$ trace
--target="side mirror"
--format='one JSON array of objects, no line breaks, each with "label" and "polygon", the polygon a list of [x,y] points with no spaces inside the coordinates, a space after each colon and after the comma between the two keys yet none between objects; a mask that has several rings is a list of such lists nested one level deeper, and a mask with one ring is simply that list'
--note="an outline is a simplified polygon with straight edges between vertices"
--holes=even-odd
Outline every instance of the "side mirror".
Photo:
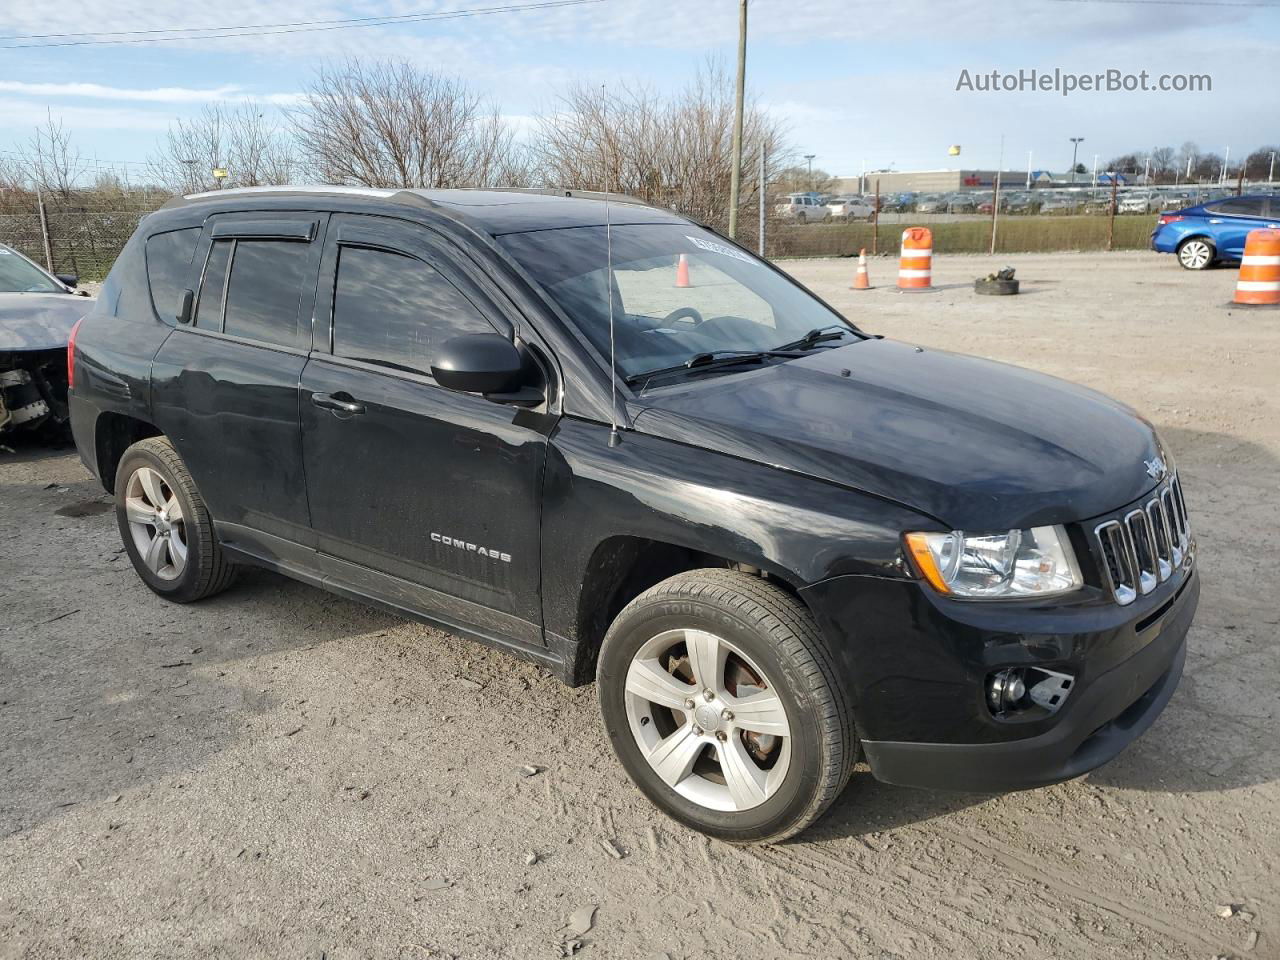
[{"label": "side mirror", "polygon": [[78,275],[66,274],[56,274],[55,277],[67,287],[75,288],[78,284]]},{"label": "side mirror", "polygon": [[183,324],[191,323],[194,298],[194,292],[189,289],[184,289],[181,296],[179,311],[176,317],[178,323]]},{"label": "side mirror", "polygon": [[457,336],[447,341],[441,347],[431,369],[432,375],[440,386],[461,392],[485,394],[506,394],[519,392],[522,386],[524,363],[522,355],[512,342],[498,333]]}]

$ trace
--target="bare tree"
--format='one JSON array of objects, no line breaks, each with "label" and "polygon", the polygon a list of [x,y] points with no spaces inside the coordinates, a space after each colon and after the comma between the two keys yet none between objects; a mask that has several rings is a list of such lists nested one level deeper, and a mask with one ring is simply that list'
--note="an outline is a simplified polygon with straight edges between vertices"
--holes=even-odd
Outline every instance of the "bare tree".
[{"label": "bare tree", "polygon": [[49,111],[45,123],[35,129],[32,137],[18,149],[20,168],[26,179],[44,192],[64,198],[69,198],[77,182],[85,172],[87,165],[72,142],[71,136],[60,120],[55,121]]},{"label": "bare tree", "polygon": [[1152,175],[1157,181],[1166,178],[1175,170],[1175,150],[1170,146],[1161,146],[1153,149],[1150,154]]},{"label": "bare tree", "polygon": [[510,124],[462,80],[420,70],[406,63],[363,64],[352,59],[340,67],[323,67],[291,117],[296,137],[319,178],[325,182],[383,187],[435,187],[514,185],[528,175]]},{"label": "bare tree", "polygon": [[1185,178],[1189,169],[1194,176],[1196,166],[1200,159],[1201,154],[1198,145],[1192,141],[1185,141],[1177,151],[1177,169]]},{"label": "bare tree", "polygon": [[236,105],[212,104],[191,120],[178,120],[171,127],[148,164],[153,177],[178,192],[189,193],[216,188],[219,184],[212,171],[217,167],[227,170],[224,186],[254,186],[290,183],[300,171],[296,148],[283,124],[253,102]]},{"label": "bare tree", "polygon": [[[673,96],[662,96],[644,88],[623,85],[610,89],[575,85],[560,96],[557,111],[539,117],[534,151],[539,165],[538,176],[547,186],[616,191],[678,210],[694,218],[721,227],[728,222],[734,94],[732,79],[713,62],[702,69],[686,88]],[[741,204],[748,209],[758,201],[760,150],[766,151],[766,187],[788,155],[781,124],[751,102],[745,111]]]}]

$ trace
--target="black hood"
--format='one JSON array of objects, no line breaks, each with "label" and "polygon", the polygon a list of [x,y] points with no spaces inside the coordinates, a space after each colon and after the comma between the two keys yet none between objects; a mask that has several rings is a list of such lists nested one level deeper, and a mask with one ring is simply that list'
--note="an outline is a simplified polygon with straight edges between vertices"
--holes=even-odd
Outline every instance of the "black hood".
[{"label": "black hood", "polygon": [[95,299],[72,294],[52,293],[16,293],[0,292],[0,352],[32,351],[65,348],[70,331],[76,322],[93,308]]},{"label": "black hood", "polygon": [[956,529],[987,531],[1075,521],[1097,516],[1135,500],[1156,485],[1143,462],[1164,456],[1152,426],[1134,411],[1094,391],[1049,376],[991,361],[885,340],[868,340],[755,370],[711,377],[696,385],[644,398],[634,427],[643,432],[769,464],[863,491],[923,512]]}]

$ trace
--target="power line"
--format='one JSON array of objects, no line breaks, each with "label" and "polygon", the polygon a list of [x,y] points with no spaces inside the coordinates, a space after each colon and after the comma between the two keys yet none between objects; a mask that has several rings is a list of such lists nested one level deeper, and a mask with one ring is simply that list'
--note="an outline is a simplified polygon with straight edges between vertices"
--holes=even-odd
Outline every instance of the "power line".
[{"label": "power line", "polygon": [[1209,9],[1220,7],[1226,8],[1233,7],[1240,7],[1270,9],[1280,11],[1280,4],[1262,2],[1262,0],[1053,0],[1053,2],[1068,3],[1083,3],[1118,4],[1144,6],[1182,6],[1197,7]]},{"label": "power line", "polygon": [[[296,33],[329,31],[386,25],[454,20],[499,14],[543,10],[606,2],[608,0],[545,0],[526,4],[509,4],[452,11],[334,20],[301,21],[276,24],[249,24],[218,27],[183,27],[130,31],[0,37],[0,40],[31,40],[76,37],[135,37],[131,39],[88,39],[60,40],[50,43],[23,43],[2,45],[0,49],[14,49],[98,45],[115,45],[222,39],[252,36],[271,36]],[[173,33],[204,34],[197,36],[136,36],[137,34]]]}]

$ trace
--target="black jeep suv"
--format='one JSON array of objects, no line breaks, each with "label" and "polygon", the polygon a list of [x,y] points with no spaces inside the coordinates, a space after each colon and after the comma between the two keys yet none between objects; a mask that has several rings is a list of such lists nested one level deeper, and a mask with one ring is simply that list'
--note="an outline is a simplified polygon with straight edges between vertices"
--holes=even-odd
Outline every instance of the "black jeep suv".
[{"label": "black jeep suv", "polygon": [[842,790],[861,751],[875,776],[890,783],[985,791],[1026,788],[1077,776],[1111,759],[1155,720],[1178,683],[1199,588],[1182,488],[1150,423],[1100,394],[1014,367],[886,340],[863,332],[776,268],[716,234],[664,210],[581,194],[316,188],[228,190],[176,200],[143,221],[70,344],[72,424],[81,457],[116,497],[119,531],[140,578],[159,596],[186,603],[227,588],[238,565],[252,564],[503,648],[541,664],[572,685],[597,679],[605,731],[638,788],[675,819],[730,842],[779,840],[811,824]]}]

